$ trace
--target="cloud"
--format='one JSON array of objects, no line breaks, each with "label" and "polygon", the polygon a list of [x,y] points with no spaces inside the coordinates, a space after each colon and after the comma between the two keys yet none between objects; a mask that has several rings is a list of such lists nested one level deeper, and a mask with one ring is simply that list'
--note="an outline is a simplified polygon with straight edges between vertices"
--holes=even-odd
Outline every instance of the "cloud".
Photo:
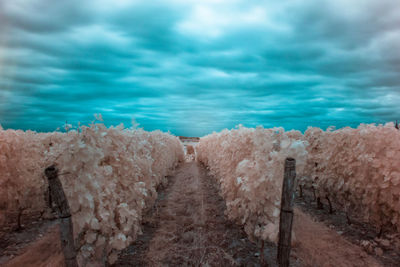
[{"label": "cloud", "polygon": [[34,129],[40,131],[52,131],[67,121],[73,123],[89,123],[94,113],[102,113],[107,124],[129,123],[132,115],[147,130],[159,129],[185,135],[201,135],[242,124],[253,127],[259,125],[267,127],[281,126],[303,130],[310,125],[324,127],[335,125],[339,127],[367,122],[382,123],[400,118],[400,111],[397,107],[400,99],[400,55],[397,51],[400,44],[400,7],[396,0],[367,0],[361,5],[355,1],[336,0],[310,1],[293,0],[277,1],[174,1],[120,1],[97,0],[84,1],[17,0],[0,2],[0,123],[6,128]]}]

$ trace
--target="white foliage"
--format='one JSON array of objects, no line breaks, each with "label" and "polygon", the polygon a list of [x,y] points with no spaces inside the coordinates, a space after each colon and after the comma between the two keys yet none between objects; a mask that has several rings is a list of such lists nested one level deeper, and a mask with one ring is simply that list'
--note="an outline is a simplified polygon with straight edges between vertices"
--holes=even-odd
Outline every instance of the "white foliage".
[{"label": "white foliage", "polygon": [[212,173],[218,180],[221,186],[221,192],[226,202],[228,216],[244,225],[245,230],[251,238],[255,237],[273,241],[277,239],[282,182],[283,178],[284,164],[286,157],[294,157],[297,162],[297,173],[303,173],[307,154],[306,147],[307,143],[302,140],[302,134],[297,131],[284,132],[282,128],[264,129],[259,127],[255,129],[239,127],[239,129],[231,130],[224,130],[219,133],[214,133],[202,138],[196,148],[197,159],[208,167]]},{"label": "white foliage", "polygon": [[400,231],[400,139],[400,132],[394,126],[392,122],[385,125],[368,125],[362,124],[356,129],[347,127],[342,129],[323,131],[318,128],[308,128],[304,135],[310,144],[308,148],[309,156],[307,168],[308,179],[303,180],[304,184],[313,185],[321,198],[328,196],[333,203],[349,211],[362,215],[366,221],[379,227],[383,225],[396,228]]},{"label": "white foliage", "polygon": [[[48,184],[42,173],[46,167],[55,163],[59,169],[60,179],[70,205],[74,229],[75,241],[80,249],[78,259],[82,265],[92,261],[100,261],[105,257],[111,260],[115,259],[116,251],[127,247],[140,232],[140,222],[144,209],[152,206],[157,196],[156,188],[176,165],[180,161],[184,160],[183,146],[177,137],[158,131],[151,132],[123,129],[122,126],[107,128],[102,124],[93,124],[89,127],[81,126],[78,131],[74,130],[64,133],[57,132],[49,133],[39,133],[28,131],[0,130],[0,226],[6,225],[6,214],[15,214],[21,207],[38,217],[49,208],[46,199]],[[98,115],[97,120],[103,119]]]}]

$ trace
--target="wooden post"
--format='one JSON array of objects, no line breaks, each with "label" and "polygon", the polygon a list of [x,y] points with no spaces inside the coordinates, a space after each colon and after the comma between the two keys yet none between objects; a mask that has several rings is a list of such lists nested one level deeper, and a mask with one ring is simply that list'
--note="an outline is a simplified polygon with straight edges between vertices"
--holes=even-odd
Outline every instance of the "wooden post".
[{"label": "wooden post", "polygon": [[68,202],[64,193],[61,182],[58,177],[58,169],[53,165],[45,169],[45,174],[48,179],[50,195],[52,204],[56,211],[58,215],[60,222],[60,232],[61,244],[63,251],[65,259],[65,263],[67,267],[78,267],[76,259],[76,252],[74,243],[73,232],[73,228],[69,206]]},{"label": "wooden post", "polygon": [[296,173],[295,167],[296,163],[295,159],[291,158],[286,158],[284,172],[284,176],[282,192],[281,205],[280,219],[279,230],[279,236],[278,251],[277,258],[279,266],[284,267],[288,267],[289,265],[291,246],[291,237],[293,217],[294,188]]},{"label": "wooden post", "polygon": [[329,206],[329,213],[332,214],[333,214],[333,209],[332,204],[327,194],[326,197],[326,198],[328,202]]},{"label": "wooden post", "polygon": [[261,267],[264,267],[269,265],[265,263],[264,254],[264,240],[261,240],[260,258],[260,263]]},{"label": "wooden post", "polygon": [[16,230],[17,232],[22,230],[23,229],[21,221],[22,219],[22,214],[25,209],[21,207],[18,208],[17,222],[17,226]]}]

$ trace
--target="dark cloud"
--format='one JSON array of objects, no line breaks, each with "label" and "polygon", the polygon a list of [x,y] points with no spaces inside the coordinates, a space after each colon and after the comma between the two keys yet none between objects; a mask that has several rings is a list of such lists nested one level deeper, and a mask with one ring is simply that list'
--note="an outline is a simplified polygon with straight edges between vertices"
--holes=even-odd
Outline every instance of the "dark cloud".
[{"label": "dark cloud", "polygon": [[0,122],[3,127],[51,131],[65,123],[89,123],[93,118],[93,113],[102,113],[107,124],[129,124],[132,116],[147,130],[169,130],[176,134],[201,135],[242,124],[253,127],[259,125],[267,127],[279,126],[303,130],[310,125],[325,128],[331,125],[341,127],[373,122],[382,123],[400,118],[400,112],[397,107],[400,100],[400,55],[397,51],[400,44],[400,7],[396,0],[368,0],[360,4],[353,1],[337,0],[310,1],[290,0],[277,2],[253,1],[152,1],[94,0],[84,1],[17,0],[0,2]]}]

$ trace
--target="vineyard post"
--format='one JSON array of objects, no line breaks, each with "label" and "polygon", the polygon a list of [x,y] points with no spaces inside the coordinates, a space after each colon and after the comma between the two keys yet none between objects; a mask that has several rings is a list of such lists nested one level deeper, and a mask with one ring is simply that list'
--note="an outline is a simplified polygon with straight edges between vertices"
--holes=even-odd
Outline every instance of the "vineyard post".
[{"label": "vineyard post", "polygon": [[60,231],[61,245],[64,253],[65,263],[67,267],[78,267],[76,259],[76,252],[74,243],[73,232],[73,228],[69,206],[68,201],[63,190],[61,182],[58,177],[58,171],[55,166],[51,166],[45,169],[45,174],[48,180],[51,200],[57,212],[60,222]]},{"label": "vineyard post", "polygon": [[296,163],[295,159],[291,158],[286,158],[285,162],[283,183],[281,203],[281,207],[279,229],[279,236],[278,251],[277,258],[279,266],[284,267],[289,266],[290,253],[291,249],[291,237],[293,217],[294,188],[296,173],[295,167]]}]

